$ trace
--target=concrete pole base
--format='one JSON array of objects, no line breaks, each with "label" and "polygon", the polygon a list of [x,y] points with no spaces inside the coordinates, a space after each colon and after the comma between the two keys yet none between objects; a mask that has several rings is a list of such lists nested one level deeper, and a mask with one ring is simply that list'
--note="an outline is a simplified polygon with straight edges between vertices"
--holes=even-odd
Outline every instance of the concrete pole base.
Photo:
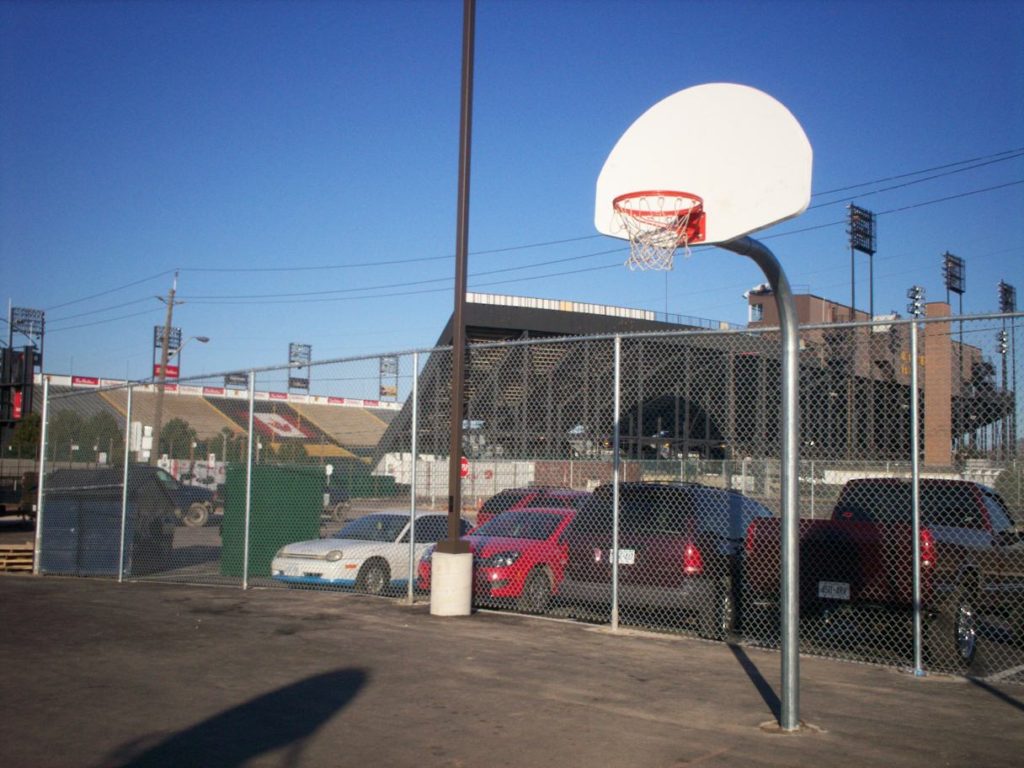
[{"label": "concrete pole base", "polygon": [[431,575],[431,591],[430,614],[437,616],[467,616],[471,614],[472,606],[472,577],[473,557],[472,553],[449,554],[435,551],[432,556]]}]

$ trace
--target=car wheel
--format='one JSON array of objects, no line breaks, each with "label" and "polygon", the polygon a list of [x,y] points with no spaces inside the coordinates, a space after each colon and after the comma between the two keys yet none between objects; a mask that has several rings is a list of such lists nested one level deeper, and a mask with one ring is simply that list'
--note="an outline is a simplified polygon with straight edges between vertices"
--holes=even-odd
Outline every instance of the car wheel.
[{"label": "car wheel", "polygon": [[551,586],[549,577],[543,569],[537,568],[530,572],[516,606],[523,612],[534,614],[544,613],[549,603],[551,596]]},{"label": "car wheel", "polygon": [[184,526],[196,528],[205,526],[209,518],[209,509],[204,503],[195,502],[190,505],[183,518]]},{"label": "car wheel", "polygon": [[348,511],[350,508],[350,502],[346,501],[339,501],[332,509],[331,514],[332,520],[336,522],[342,522],[346,519]]},{"label": "car wheel", "polygon": [[387,565],[379,561],[371,561],[363,566],[359,573],[357,580],[357,586],[360,591],[369,594],[378,595],[382,594],[390,583],[390,574]]},{"label": "car wheel", "polygon": [[737,620],[737,607],[731,584],[731,579],[723,578],[718,582],[711,599],[711,605],[705,607],[701,615],[701,635],[709,639],[722,640],[728,640],[733,638],[735,632]]},{"label": "car wheel", "polygon": [[953,635],[954,649],[959,666],[965,669],[970,667],[975,659],[978,647],[978,628],[973,602],[968,595],[962,592],[956,598],[953,619]]},{"label": "car wheel", "polygon": [[961,587],[954,594],[941,612],[930,622],[927,641],[928,660],[941,671],[962,672],[969,670],[975,664],[978,655],[979,631],[973,591],[970,587]]}]

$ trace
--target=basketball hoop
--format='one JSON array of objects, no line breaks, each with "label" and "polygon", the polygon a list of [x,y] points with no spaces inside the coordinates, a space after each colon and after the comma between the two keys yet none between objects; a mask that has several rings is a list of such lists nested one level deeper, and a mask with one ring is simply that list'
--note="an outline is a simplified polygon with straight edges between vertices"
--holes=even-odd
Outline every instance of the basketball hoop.
[{"label": "basketball hoop", "polygon": [[689,245],[703,242],[705,234],[703,199],[687,192],[663,191],[628,192],[613,199],[613,207],[618,225],[627,236],[630,243],[630,255],[626,263],[631,270],[671,270],[676,249],[682,248],[684,257],[690,256]]}]

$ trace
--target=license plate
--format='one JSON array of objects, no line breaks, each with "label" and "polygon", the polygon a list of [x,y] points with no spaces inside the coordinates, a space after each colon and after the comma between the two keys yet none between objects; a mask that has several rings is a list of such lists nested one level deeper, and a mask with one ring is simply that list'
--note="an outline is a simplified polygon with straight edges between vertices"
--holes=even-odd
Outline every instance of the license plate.
[{"label": "license plate", "polygon": [[622,565],[633,565],[635,562],[635,550],[631,549],[618,549],[618,562]]},{"label": "license plate", "polygon": [[818,597],[824,599],[841,600],[850,601],[850,588],[849,583],[843,582],[819,581],[818,588]]}]

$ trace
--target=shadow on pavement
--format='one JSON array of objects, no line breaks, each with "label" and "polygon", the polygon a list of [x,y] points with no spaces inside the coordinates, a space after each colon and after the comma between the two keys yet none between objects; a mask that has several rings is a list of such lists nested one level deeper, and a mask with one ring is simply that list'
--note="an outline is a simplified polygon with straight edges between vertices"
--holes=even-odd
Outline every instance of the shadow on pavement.
[{"label": "shadow on pavement", "polygon": [[747,655],[741,646],[734,643],[727,643],[729,648],[751,681],[776,720],[781,719],[781,702],[774,690]]},{"label": "shadow on pavement", "polygon": [[980,679],[972,677],[967,677],[968,681],[973,685],[985,691],[998,699],[1019,710],[1024,711],[1024,702],[1001,691]]},{"label": "shadow on pavement", "polygon": [[240,766],[260,755],[289,746],[284,765],[295,765],[307,739],[337,712],[346,706],[367,682],[367,673],[358,669],[346,669],[320,674],[265,694],[174,734],[147,748],[142,739],[124,744],[104,761],[102,765],[116,765],[125,768],[156,768],[160,766],[187,766],[214,765],[227,767]]}]

